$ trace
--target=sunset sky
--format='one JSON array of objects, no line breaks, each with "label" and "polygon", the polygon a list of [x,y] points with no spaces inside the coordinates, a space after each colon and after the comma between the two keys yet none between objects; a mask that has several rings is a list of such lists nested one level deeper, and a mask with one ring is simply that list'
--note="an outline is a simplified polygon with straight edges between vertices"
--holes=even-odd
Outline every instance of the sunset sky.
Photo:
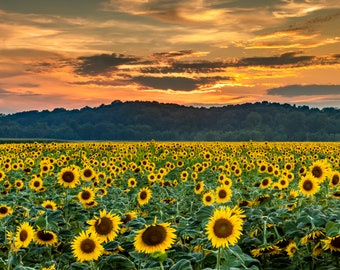
[{"label": "sunset sky", "polygon": [[114,100],[129,101],[140,100],[198,106],[215,106],[266,101],[318,107],[340,107],[340,0],[332,0],[148,0],[0,0],[0,114],[31,110],[51,110],[62,107],[68,109],[97,106],[110,103]]}]

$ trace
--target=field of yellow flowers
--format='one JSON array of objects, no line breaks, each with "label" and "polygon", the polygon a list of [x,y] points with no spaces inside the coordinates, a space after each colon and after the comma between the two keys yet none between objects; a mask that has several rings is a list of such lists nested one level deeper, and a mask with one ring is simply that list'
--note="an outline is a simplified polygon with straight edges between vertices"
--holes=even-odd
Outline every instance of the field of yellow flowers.
[{"label": "field of yellow flowers", "polygon": [[70,143],[52,142],[17,143],[0,144],[0,269],[169,269],[173,270],[210,269],[340,269],[340,142],[323,143],[255,142],[150,142],[74,142]]}]

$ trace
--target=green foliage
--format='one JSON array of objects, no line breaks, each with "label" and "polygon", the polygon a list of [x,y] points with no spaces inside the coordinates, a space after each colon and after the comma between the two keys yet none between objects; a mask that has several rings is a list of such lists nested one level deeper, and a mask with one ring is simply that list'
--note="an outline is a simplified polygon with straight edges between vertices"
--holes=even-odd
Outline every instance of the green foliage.
[{"label": "green foliage", "polygon": [[182,106],[174,104],[162,104],[155,102],[124,102],[116,101],[108,105],[102,105],[96,108],[85,107],[79,110],[56,109],[52,111],[28,111],[9,115],[5,115],[0,118],[0,138],[13,138],[5,142],[15,141],[15,138],[30,138],[74,140],[127,140],[142,141],[154,139],[165,141],[247,141],[251,140],[258,141],[340,141],[340,110],[333,108],[318,109],[305,106],[298,107],[287,104],[270,103],[266,102],[250,104],[230,105],[222,107],[200,108]]}]

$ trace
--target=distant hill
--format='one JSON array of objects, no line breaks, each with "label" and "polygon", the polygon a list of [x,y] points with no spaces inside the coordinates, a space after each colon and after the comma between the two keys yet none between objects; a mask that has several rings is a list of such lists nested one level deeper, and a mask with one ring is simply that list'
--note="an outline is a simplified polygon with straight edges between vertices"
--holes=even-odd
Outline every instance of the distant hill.
[{"label": "distant hill", "polygon": [[51,111],[28,111],[0,116],[0,138],[35,138],[69,140],[126,140],[141,141],[154,139],[164,141],[246,141],[250,140],[265,141],[340,141],[340,110],[335,108],[328,108],[320,109],[284,104],[264,102],[251,104],[231,105],[220,107],[196,107],[154,102],[143,102],[139,101],[129,102],[114,101],[110,104],[97,107],[85,107],[81,109],[67,110],[62,108],[58,108]]}]

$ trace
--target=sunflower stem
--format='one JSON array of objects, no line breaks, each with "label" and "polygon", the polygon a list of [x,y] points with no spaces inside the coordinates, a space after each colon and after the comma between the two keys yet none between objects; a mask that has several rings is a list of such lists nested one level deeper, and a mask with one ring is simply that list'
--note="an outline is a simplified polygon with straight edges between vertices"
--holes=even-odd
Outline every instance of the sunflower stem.
[{"label": "sunflower stem", "polygon": [[161,270],[164,270],[163,262],[161,261],[159,262]]},{"label": "sunflower stem", "polygon": [[267,244],[266,235],[267,228],[266,230],[267,224],[267,220],[264,220],[264,224],[263,235],[263,243],[266,247]]},{"label": "sunflower stem", "polygon": [[216,270],[220,270],[220,265],[221,255],[222,247],[219,247],[218,250],[217,257],[216,266]]}]

